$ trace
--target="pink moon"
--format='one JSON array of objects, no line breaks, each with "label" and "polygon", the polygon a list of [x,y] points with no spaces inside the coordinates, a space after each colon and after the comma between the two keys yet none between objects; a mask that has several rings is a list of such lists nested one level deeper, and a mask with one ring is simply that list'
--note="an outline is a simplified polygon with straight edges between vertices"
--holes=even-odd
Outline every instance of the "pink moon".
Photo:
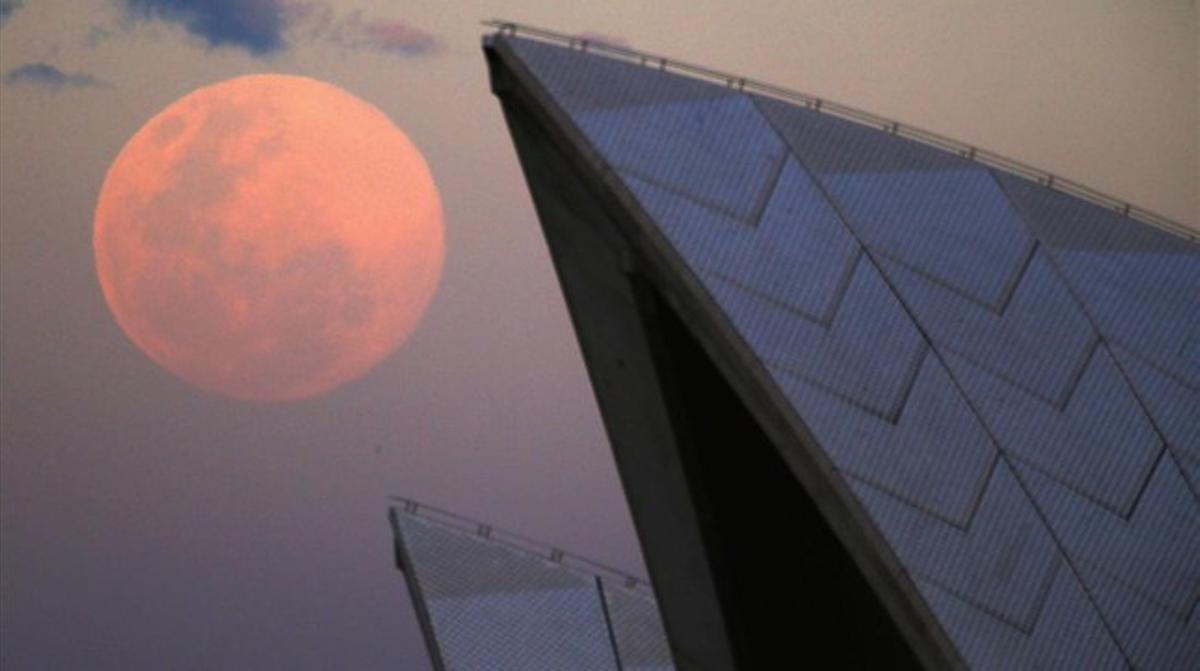
[{"label": "pink moon", "polygon": [[437,288],[444,259],[443,214],[438,192],[425,160],[403,131],[373,106],[330,84],[295,76],[253,74],[201,88],[172,103],[134,134],[111,165],[100,192],[94,220],[94,251],[100,287],[116,321],[134,344],[164,369],[199,388],[250,401],[284,401],[316,396],[365,375],[414,332]]}]

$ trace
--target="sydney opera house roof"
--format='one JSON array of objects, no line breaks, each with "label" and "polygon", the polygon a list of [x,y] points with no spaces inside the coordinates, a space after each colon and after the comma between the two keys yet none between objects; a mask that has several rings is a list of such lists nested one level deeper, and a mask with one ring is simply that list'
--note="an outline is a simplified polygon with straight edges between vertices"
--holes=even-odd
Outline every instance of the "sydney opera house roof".
[{"label": "sydney opera house roof", "polygon": [[819,654],[847,666],[1009,668],[1194,668],[1200,647],[1200,244],[1148,213],[979,151],[819,101],[629,51],[505,26],[484,41],[491,75],[526,175],[597,395],[678,669],[786,668]]},{"label": "sydney opera house roof", "polygon": [[580,670],[668,671],[673,666],[652,590],[645,581],[502,530],[408,500],[398,500],[390,515],[397,542],[397,558],[414,597],[436,667],[445,669]]}]

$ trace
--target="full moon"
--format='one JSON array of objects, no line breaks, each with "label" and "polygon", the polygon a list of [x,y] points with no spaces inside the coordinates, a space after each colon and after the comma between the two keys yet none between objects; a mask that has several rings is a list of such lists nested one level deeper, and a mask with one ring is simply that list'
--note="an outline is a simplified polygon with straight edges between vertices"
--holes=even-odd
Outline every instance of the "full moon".
[{"label": "full moon", "polygon": [[117,323],[143,352],[169,372],[203,389],[251,401],[286,401],[319,395],[367,373],[413,333],[438,284],[444,256],[442,209],[435,184],[423,157],[406,136],[378,109],[335,86],[304,77],[254,74],[200,88],[168,106],[134,134],[111,165],[100,192],[94,220],[94,250],[100,286]]}]

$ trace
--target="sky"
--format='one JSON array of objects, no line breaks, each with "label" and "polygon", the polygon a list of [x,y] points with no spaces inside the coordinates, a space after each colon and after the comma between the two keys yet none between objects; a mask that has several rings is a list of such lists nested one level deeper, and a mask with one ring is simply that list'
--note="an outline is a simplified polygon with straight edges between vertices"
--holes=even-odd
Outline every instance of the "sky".
[{"label": "sky", "polygon": [[[393,563],[386,513],[389,493],[427,502],[636,573],[644,573],[628,512],[563,301],[480,51],[481,19],[500,17],[567,32],[600,35],[623,44],[825,97],[977,145],[1098,189],[1200,230],[1200,24],[1195,0],[1105,1],[826,0],[540,2],[312,0],[0,0],[0,665],[7,669],[276,668],[429,669],[408,595]],[[154,365],[120,330],[101,295],[92,250],[92,219],[104,174],[126,141],[155,113],[196,88],[245,73],[301,74],[337,85],[384,111],[423,152],[442,196],[447,251],[442,278],[423,320],[407,343],[362,378],[313,399],[277,404],[248,403],[200,390]]]}]

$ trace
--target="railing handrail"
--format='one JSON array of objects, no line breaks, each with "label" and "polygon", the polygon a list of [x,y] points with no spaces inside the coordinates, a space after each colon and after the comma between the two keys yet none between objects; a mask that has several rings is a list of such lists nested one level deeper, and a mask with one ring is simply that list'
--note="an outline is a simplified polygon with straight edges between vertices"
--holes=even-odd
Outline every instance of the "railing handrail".
[{"label": "railing handrail", "polygon": [[492,19],[483,21],[483,25],[496,29],[499,34],[518,35],[564,45],[570,48],[721,84],[734,89],[800,104],[812,110],[832,115],[954,153],[965,159],[1035,181],[1049,188],[1066,193],[1191,241],[1200,241],[1200,233],[1167,217],[1098,191],[1084,185],[987,150],[922,129],[819,97],[732,74],[611,43],[603,40],[567,34],[505,20]]},{"label": "railing handrail", "polygon": [[402,514],[444,525],[489,541],[498,543],[560,565],[568,569],[589,575],[634,591],[643,591],[652,598],[652,589],[647,579],[564,550],[558,547],[448,511],[404,497],[392,495],[388,499],[400,504]]}]

